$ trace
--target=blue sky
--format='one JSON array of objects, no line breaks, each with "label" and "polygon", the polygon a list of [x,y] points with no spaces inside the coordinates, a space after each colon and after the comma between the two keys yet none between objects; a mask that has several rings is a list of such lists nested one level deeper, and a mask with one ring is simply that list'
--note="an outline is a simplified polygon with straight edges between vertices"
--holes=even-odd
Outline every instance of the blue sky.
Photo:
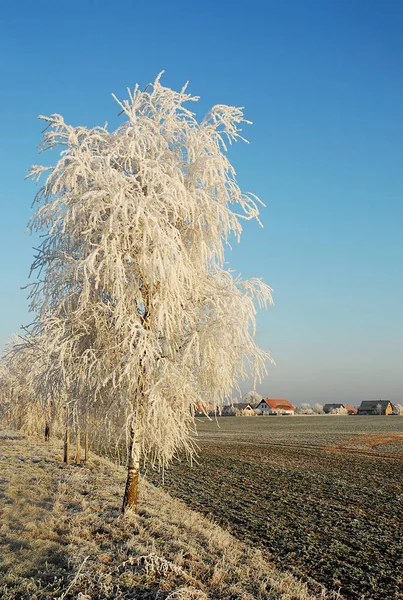
[{"label": "blue sky", "polygon": [[123,98],[126,90],[137,82],[143,87],[164,68],[163,84],[178,88],[189,79],[191,93],[202,96],[196,110],[200,116],[213,104],[224,103],[245,106],[245,115],[255,123],[245,133],[251,144],[239,144],[229,151],[242,187],[259,195],[268,207],[261,212],[265,228],[247,222],[241,244],[228,253],[229,266],[246,277],[260,276],[274,288],[275,307],[258,315],[258,344],[272,352],[277,364],[257,391],[266,396],[287,397],[293,402],[347,401],[356,404],[363,398],[385,398],[402,402],[403,322],[402,305],[403,213],[402,110],[403,90],[403,4],[396,1],[312,0],[168,2],[104,1],[24,2],[4,4],[0,16],[0,78],[1,250],[0,345],[31,318],[27,311],[26,292],[19,289],[26,283],[36,240],[24,233],[36,187],[23,179],[30,165],[40,162],[35,149],[42,136],[37,114],[61,113],[69,123],[91,126],[109,121],[111,128],[120,123],[111,93]]}]

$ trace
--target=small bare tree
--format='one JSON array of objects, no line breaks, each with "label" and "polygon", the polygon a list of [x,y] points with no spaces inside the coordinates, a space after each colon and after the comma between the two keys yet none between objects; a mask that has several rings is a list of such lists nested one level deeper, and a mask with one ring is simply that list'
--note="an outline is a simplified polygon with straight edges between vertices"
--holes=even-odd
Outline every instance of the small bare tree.
[{"label": "small bare tree", "polygon": [[42,373],[42,387],[60,386],[78,403],[80,413],[96,405],[99,421],[111,414],[117,424],[124,414],[128,445],[128,475],[123,508],[136,506],[140,459],[165,466],[180,450],[193,455],[194,410],[197,401],[217,407],[251,372],[255,380],[261,380],[269,354],[255,346],[255,301],[263,307],[272,302],[271,289],[259,279],[243,281],[224,268],[224,247],[231,235],[239,240],[242,231],[241,220],[259,219],[258,198],[241,192],[226,154],[227,144],[241,138],[239,125],[244,121],[242,109],[221,105],[214,106],[200,123],[183,104],[198,100],[186,93],[186,85],[179,93],[161,85],[159,77],[143,91],[129,92],[129,99],[119,104],[127,120],[112,133],[105,126],[92,129],[67,125],[59,114],[41,118],[46,124],[41,151],[61,147],[61,156],[54,167],[32,167],[31,176],[36,179],[46,170],[50,171],[36,198],[36,211],[30,222],[31,229],[42,232],[44,237],[31,269],[42,274],[31,290],[31,310],[38,312],[30,335],[45,340],[52,359]]}]

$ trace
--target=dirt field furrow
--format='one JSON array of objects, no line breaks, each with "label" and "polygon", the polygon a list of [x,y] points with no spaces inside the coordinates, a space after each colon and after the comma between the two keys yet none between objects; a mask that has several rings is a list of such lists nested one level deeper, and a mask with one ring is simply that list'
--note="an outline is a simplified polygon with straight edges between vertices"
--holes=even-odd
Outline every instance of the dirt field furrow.
[{"label": "dirt field furrow", "polygon": [[[174,466],[165,473],[165,488],[199,510],[211,515],[231,532],[263,549],[275,563],[310,581],[318,582],[350,599],[370,600],[375,599],[394,600],[403,599],[403,479],[401,434],[403,418],[314,417],[289,419],[251,418],[219,419],[220,431],[214,423],[202,422],[199,429],[201,450],[198,467],[190,468],[185,462]],[[382,436],[393,449],[386,458],[379,450],[382,445]],[[310,437],[321,440],[321,445],[310,444]],[[328,452],[330,446],[337,448],[339,452]],[[378,444],[371,450],[374,439]],[[369,444],[362,448],[364,439]],[[156,476],[154,482],[162,484]]]}]

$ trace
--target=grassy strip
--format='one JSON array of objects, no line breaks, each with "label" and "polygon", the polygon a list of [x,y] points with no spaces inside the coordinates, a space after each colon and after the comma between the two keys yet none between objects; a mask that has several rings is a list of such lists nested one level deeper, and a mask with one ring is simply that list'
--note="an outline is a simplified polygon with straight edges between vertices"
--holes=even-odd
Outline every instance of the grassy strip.
[{"label": "grassy strip", "polygon": [[[280,573],[260,552],[245,545],[215,524],[142,479],[138,514],[121,515],[120,507],[125,471],[103,458],[94,457],[87,466],[62,466],[61,444],[57,442],[42,443],[3,431],[0,435],[0,594],[2,600],[20,599],[41,600],[50,599],[69,600],[75,598],[82,600],[108,599],[203,600],[210,599],[231,600],[275,599],[280,600],[313,600],[305,585],[289,574]],[[323,591],[321,598],[328,598]]]}]

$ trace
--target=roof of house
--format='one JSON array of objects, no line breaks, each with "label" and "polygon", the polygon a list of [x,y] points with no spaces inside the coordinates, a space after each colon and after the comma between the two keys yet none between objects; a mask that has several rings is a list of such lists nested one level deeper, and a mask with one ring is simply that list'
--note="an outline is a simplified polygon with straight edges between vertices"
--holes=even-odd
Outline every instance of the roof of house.
[{"label": "roof of house", "polygon": [[258,407],[261,403],[261,402],[265,402],[271,409],[276,410],[294,410],[295,412],[295,407],[287,400],[286,399],[282,399],[264,398],[260,403],[259,401]]},{"label": "roof of house", "polygon": [[254,409],[250,403],[236,403],[238,404],[234,404],[234,408],[238,410],[244,410],[249,408],[252,410]]},{"label": "roof of house", "polygon": [[211,402],[201,403],[203,402],[198,402],[194,404],[197,412],[203,413],[207,412],[207,413],[215,409],[212,403]]},{"label": "roof of house", "polygon": [[352,412],[356,413],[358,409],[348,404],[344,403],[327,403],[329,404],[325,404],[323,408],[324,412],[329,411],[336,409],[345,408],[348,412]]},{"label": "roof of house", "polygon": [[358,409],[357,408],[347,404],[343,404],[344,408],[349,412],[357,413],[358,411]]},{"label": "roof of house", "polygon": [[386,409],[390,403],[390,401],[388,400],[372,400],[370,401],[362,401],[359,410],[372,410],[376,409],[379,405],[382,409]]}]

